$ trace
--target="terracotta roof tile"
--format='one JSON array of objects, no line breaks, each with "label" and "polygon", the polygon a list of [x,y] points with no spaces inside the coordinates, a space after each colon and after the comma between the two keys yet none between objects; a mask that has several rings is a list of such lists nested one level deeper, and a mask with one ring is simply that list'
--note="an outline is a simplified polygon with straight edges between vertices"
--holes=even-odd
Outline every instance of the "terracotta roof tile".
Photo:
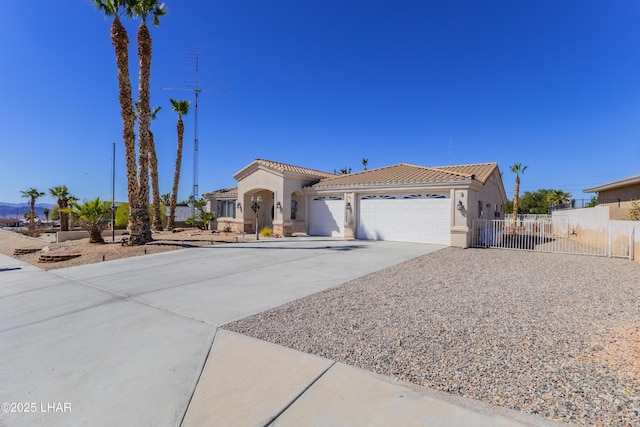
[{"label": "terracotta roof tile", "polygon": [[255,162],[261,165],[280,172],[289,172],[307,175],[317,176],[315,177],[323,178],[331,176],[335,176],[333,174],[316,170],[298,166],[277,162],[261,159],[256,159]]},{"label": "terracotta roof tile", "polygon": [[433,167],[433,169],[437,169],[450,172],[470,175],[474,175],[474,179],[478,180],[484,184],[486,181],[497,167],[497,163],[483,163],[479,164],[472,164],[449,166],[445,166]]},{"label": "terracotta roof tile", "polygon": [[237,196],[238,188],[239,187],[231,187],[233,188],[228,188],[216,190],[209,192],[203,193],[203,196]]},{"label": "terracotta roof tile", "polygon": [[471,174],[459,173],[420,166],[408,164],[398,164],[390,166],[350,174],[333,176],[322,180],[313,186],[317,188],[322,187],[357,185],[391,184],[396,183],[417,183],[459,180],[469,179]]}]

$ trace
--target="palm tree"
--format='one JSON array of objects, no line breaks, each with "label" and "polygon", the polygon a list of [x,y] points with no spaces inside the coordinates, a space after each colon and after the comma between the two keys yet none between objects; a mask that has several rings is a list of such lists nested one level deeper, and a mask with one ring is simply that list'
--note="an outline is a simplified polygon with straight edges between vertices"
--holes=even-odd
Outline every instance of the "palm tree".
[{"label": "palm tree", "polygon": [[165,193],[160,196],[161,203],[165,206],[170,204],[171,196],[171,194],[169,193]]},{"label": "palm tree", "polygon": [[[149,143],[149,162],[152,185],[152,194],[154,211],[152,228],[156,231],[161,231],[163,230],[161,215],[161,209],[164,209],[164,205],[162,202],[159,189],[158,166],[153,133],[150,130],[149,134],[150,138]],[[151,113],[151,121],[155,120],[159,111],[160,111],[161,107],[156,107]]]},{"label": "palm tree", "polygon": [[185,100],[179,100],[170,99],[173,111],[178,114],[178,118],[176,126],[177,132],[177,150],[176,161],[172,191],[170,203],[170,212],[168,220],[167,229],[172,230],[175,226],[175,213],[177,201],[182,156],[184,128],[182,117],[188,113],[190,102]]},{"label": "palm tree", "polygon": [[48,224],[49,221],[49,214],[50,212],[48,208],[44,208],[43,211],[44,216],[45,214],[45,218]]},{"label": "palm tree", "polygon": [[25,191],[21,191],[22,197],[30,199],[30,213],[29,224],[28,226],[29,230],[33,230],[35,227],[35,203],[38,198],[44,196],[44,192],[40,192],[36,189],[32,187]]},{"label": "palm tree", "polygon": [[70,208],[65,209],[66,213],[70,214],[72,218],[78,222],[80,226],[89,232],[90,236],[89,243],[104,243],[102,232],[108,223],[111,216],[111,210],[110,203],[102,200],[98,197],[90,201],[85,200],[81,205],[73,201]]},{"label": "palm tree", "polygon": [[363,167],[366,172],[368,164],[368,160],[367,158],[363,158],[362,161]]},{"label": "palm tree", "polygon": [[[159,190],[158,167],[157,158],[153,133],[149,129],[149,151],[148,160],[149,170],[151,177],[151,184],[153,203],[153,218],[152,229],[155,231],[162,231],[162,223],[160,209],[160,195]],[[159,111],[162,110],[160,106],[154,109],[151,113],[151,121],[155,120]],[[135,103],[136,112],[140,112],[140,102]]]},{"label": "palm tree", "polygon": [[63,185],[49,188],[50,195],[57,198],[57,202],[60,212],[60,231],[68,231],[69,227],[69,219],[68,214],[62,211],[64,209],[69,207],[69,198],[74,196],[70,194],[66,185]]},{"label": "palm tree", "polygon": [[513,216],[515,224],[517,225],[518,208],[519,198],[520,176],[526,170],[528,166],[524,166],[520,163],[511,166],[511,171],[515,173],[516,175],[513,204]]},{"label": "palm tree", "polygon": [[123,137],[125,148],[125,157],[126,161],[128,197],[130,205],[129,232],[130,232],[129,245],[137,245],[146,243],[150,237],[150,232],[145,234],[145,228],[148,229],[148,220],[144,218],[149,214],[146,208],[139,209],[140,201],[137,175],[138,175],[136,159],[136,145],[134,129],[136,116],[133,107],[131,81],[130,81],[128,48],[129,40],[126,30],[119,17],[123,14],[129,18],[133,17],[133,6],[135,2],[145,0],[92,0],[99,10],[109,17],[113,17],[111,28],[111,39],[114,47],[118,76],[119,98],[121,109],[121,116],[123,120]]},{"label": "palm tree", "polygon": [[138,134],[139,139],[138,184],[138,206],[131,208],[137,210],[135,215],[140,217],[141,232],[145,241],[152,241],[151,230],[149,226],[149,164],[150,158],[156,158],[155,149],[151,141],[150,123],[152,114],[150,104],[150,77],[152,53],[152,41],[147,24],[147,17],[152,16],[154,25],[159,26],[160,22],[159,18],[165,14],[164,4],[159,3],[158,0],[133,0],[130,4],[134,14],[142,19],[137,33],[139,69]]},{"label": "palm tree", "polygon": [[561,190],[552,190],[547,196],[547,202],[551,205],[555,205],[564,203],[569,200],[570,200],[571,196],[571,194],[567,192],[565,192]]}]

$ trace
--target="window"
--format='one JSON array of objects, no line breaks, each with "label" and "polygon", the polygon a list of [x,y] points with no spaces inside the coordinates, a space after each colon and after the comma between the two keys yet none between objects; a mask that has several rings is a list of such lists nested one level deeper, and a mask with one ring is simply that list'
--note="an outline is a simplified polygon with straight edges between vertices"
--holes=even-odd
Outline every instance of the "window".
[{"label": "window", "polygon": [[296,200],[291,200],[291,220],[296,220],[297,218],[297,206],[298,204]]},{"label": "window", "polygon": [[229,217],[234,218],[236,217],[235,213],[235,209],[236,201],[234,200],[218,200],[217,202],[216,217],[220,218],[221,217]]}]

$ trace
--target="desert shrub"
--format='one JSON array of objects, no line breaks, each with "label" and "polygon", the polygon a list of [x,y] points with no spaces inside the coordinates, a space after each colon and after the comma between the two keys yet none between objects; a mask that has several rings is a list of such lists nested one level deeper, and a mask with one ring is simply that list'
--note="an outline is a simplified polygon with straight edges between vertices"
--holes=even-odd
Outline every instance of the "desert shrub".
[{"label": "desert shrub", "polygon": [[631,206],[629,209],[629,216],[630,220],[636,221],[640,221],[640,200],[636,200],[631,202]]},{"label": "desert shrub", "polygon": [[259,233],[260,236],[263,237],[270,236],[273,234],[273,230],[269,227],[264,227]]}]

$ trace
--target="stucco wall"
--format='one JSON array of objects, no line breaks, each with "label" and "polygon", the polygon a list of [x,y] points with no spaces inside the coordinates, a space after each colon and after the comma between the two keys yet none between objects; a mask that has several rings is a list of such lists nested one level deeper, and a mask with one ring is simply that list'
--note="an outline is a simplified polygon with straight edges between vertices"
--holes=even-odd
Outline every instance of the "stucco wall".
[{"label": "stucco wall", "polygon": [[[640,262],[640,221],[628,221],[610,220],[610,206],[599,206],[591,208],[557,211],[552,212],[552,221],[554,225],[554,230],[572,229],[572,239],[597,249],[621,251],[623,256],[626,251],[630,250],[633,258],[636,262]],[[629,232],[631,232],[631,243],[629,246]],[[570,228],[564,225],[570,223]]]},{"label": "stucco wall", "polygon": [[630,186],[616,189],[606,190],[599,192],[598,196],[599,200],[605,201],[610,200],[615,200],[619,199],[622,201],[636,200],[640,200],[640,185],[634,185]]}]

